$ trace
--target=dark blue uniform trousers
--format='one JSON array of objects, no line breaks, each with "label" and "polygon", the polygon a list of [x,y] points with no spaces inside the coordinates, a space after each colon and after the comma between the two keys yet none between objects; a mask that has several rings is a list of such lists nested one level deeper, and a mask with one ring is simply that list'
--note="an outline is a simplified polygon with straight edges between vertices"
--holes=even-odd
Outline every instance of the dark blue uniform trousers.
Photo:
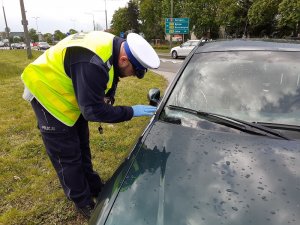
[{"label": "dark blue uniform trousers", "polygon": [[49,113],[44,108],[36,99],[32,99],[31,104],[38,120],[38,124],[47,153],[55,169],[66,196],[75,203],[76,207],[82,207],[92,203],[92,197],[97,195],[100,192],[103,185],[99,176],[93,169],[89,144],[89,131],[88,122],[84,119],[82,115],[80,117],[73,127],[68,127],[59,121]]}]

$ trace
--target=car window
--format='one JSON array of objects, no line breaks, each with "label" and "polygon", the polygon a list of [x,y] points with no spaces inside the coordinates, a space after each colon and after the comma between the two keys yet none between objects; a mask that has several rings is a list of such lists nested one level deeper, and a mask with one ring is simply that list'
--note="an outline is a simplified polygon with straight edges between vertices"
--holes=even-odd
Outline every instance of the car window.
[{"label": "car window", "polygon": [[192,43],[191,41],[191,46],[197,46],[199,42],[193,41]]},{"label": "car window", "polygon": [[182,47],[186,47],[190,46],[190,42],[186,42],[182,44]]},{"label": "car window", "polygon": [[300,66],[299,64],[300,52],[279,52],[245,51],[243,52],[229,52],[207,53],[195,54],[184,70],[182,75],[168,101],[167,105],[176,105],[193,109],[216,113],[237,118],[251,122],[265,122],[295,125],[300,125]]}]

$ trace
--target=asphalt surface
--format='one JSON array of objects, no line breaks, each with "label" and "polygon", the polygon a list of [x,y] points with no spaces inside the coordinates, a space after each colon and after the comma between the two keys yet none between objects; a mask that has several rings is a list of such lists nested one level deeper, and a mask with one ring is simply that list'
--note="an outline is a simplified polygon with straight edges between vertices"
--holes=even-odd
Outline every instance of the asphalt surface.
[{"label": "asphalt surface", "polygon": [[161,63],[160,67],[157,69],[152,69],[151,71],[163,76],[168,82],[168,83],[172,83],[171,82],[177,73],[183,61],[184,60],[177,59],[173,59],[171,58],[169,53],[158,53]]}]

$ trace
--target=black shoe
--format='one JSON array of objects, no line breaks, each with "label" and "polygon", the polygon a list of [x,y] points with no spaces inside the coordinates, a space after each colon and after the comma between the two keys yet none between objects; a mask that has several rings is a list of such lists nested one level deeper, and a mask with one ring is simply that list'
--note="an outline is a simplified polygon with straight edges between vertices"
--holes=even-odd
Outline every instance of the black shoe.
[{"label": "black shoe", "polygon": [[102,190],[96,193],[92,193],[91,196],[94,200],[95,202],[101,194],[102,192]]},{"label": "black shoe", "polygon": [[103,182],[100,187],[95,191],[91,193],[92,198],[95,200],[97,200],[103,190],[104,186]]},{"label": "black shoe", "polygon": [[91,216],[91,214],[95,206],[95,204],[93,203],[88,205],[87,205],[83,207],[76,207],[78,212],[84,216],[85,218],[89,219]]}]

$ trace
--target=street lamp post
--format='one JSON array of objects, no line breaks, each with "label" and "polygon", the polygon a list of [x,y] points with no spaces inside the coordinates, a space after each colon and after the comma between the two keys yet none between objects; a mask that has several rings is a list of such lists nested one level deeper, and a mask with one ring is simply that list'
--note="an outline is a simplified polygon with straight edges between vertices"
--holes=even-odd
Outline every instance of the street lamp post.
[{"label": "street lamp post", "polygon": [[3,2],[2,0],[2,5],[4,18],[6,27],[5,28],[6,33],[9,45],[9,49],[11,49],[11,44],[9,38],[9,33],[10,31],[7,24],[6,16],[4,7]]},{"label": "street lamp post", "polygon": [[35,19],[35,20],[37,31],[38,34],[38,25],[37,20],[41,17],[31,17]]},{"label": "street lamp post", "polygon": [[108,29],[107,22],[107,11],[106,4],[106,0],[104,0],[105,2],[105,13],[106,27],[106,31]]},{"label": "street lamp post", "polygon": [[85,14],[92,15],[93,21],[93,29],[95,32],[95,25],[94,14],[92,13],[87,13],[89,12],[85,13]]},{"label": "street lamp post", "polygon": [[[173,0],[171,0],[171,13],[170,17],[173,18]],[[172,34],[170,34],[170,50],[172,47]]]}]

